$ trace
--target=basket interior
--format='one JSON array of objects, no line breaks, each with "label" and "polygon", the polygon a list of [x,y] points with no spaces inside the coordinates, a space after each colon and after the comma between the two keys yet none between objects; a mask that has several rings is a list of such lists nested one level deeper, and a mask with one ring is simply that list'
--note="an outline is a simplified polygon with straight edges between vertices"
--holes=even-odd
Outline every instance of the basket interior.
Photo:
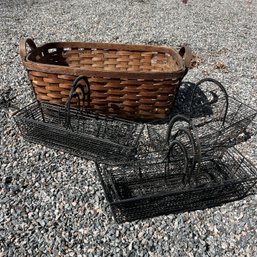
[{"label": "basket interior", "polygon": [[166,52],[160,47],[158,52],[158,47],[151,51],[147,47],[145,51],[142,47],[136,47],[132,50],[117,49],[114,47],[108,48],[109,44],[105,46],[102,44],[96,45],[90,47],[86,45],[83,47],[80,46],[76,47],[74,45],[65,47],[61,44],[55,43],[57,44],[50,44],[39,47],[30,54],[28,58],[31,61],[47,64],[54,65],[68,66],[74,68],[82,68],[92,70],[117,71],[144,72],[174,72],[182,69],[181,65],[177,59],[178,56],[171,50]]}]

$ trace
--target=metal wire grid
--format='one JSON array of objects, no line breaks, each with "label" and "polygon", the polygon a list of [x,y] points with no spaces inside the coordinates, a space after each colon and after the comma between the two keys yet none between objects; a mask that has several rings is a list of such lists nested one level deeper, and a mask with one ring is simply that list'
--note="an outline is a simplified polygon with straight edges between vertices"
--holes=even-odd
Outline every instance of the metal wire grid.
[{"label": "metal wire grid", "polygon": [[65,107],[46,103],[33,103],[16,113],[14,118],[20,130],[25,138],[32,142],[43,144],[50,147],[68,152],[85,158],[96,159],[98,158],[103,160],[118,161],[126,159],[133,158],[136,153],[137,145],[144,126],[141,124],[133,123],[122,119],[112,118],[87,112],[81,112],[75,109],[70,109],[70,123],[67,125],[66,112]]},{"label": "metal wire grid", "polygon": [[[211,79],[202,82],[210,82],[212,85],[203,89],[197,86],[199,84],[187,83],[185,88],[182,88],[180,93],[178,95],[174,109],[169,122],[165,125],[155,125],[149,124],[147,128],[148,129],[149,143],[152,149],[161,150],[165,142],[169,146],[168,140],[174,140],[173,136],[177,132],[179,128],[187,128],[196,136],[200,145],[202,154],[220,147],[230,147],[247,140],[256,133],[257,125],[254,126],[254,120],[257,115],[257,111],[249,106],[232,97],[230,97],[223,91],[220,90],[220,83]],[[176,122],[171,122],[176,115],[181,115],[187,118],[182,119],[177,119]],[[184,140],[183,140],[184,145],[189,144]]]},{"label": "metal wire grid", "polygon": [[193,119],[201,143],[201,147],[204,149],[208,148],[223,147],[227,147],[235,145],[243,141],[246,141],[251,135],[255,133],[254,128],[247,130],[249,126],[256,116],[257,115],[257,111],[235,99],[229,96],[229,106],[226,117],[223,122],[222,120],[216,120],[214,119],[205,123],[202,117],[200,120]]},{"label": "metal wire grid", "polygon": [[194,174],[193,178],[190,182],[185,184],[183,181],[184,174],[175,169],[167,159],[162,162],[146,161],[139,161],[125,164],[109,166],[105,164],[97,164],[97,168],[100,180],[105,192],[106,198],[110,204],[114,217],[117,222],[122,222],[145,218],[165,214],[202,209],[219,205],[223,203],[240,199],[251,193],[257,181],[257,169],[234,148],[229,148],[218,153],[213,158],[207,157],[203,158],[201,164],[201,168],[198,174]]}]

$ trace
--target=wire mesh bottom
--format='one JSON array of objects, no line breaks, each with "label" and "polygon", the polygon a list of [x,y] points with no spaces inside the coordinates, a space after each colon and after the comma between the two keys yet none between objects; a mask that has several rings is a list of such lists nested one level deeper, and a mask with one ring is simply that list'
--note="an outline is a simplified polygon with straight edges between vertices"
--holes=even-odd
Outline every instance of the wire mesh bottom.
[{"label": "wire mesh bottom", "polygon": [[207,157],[202,160],[200,172],[193,175],[193,179],[187,184],[183,183],[183,173],[179,173],[177,169],[169,168],[170,163],[164,161],[155,163],[152,157],[141,161],[118,165],[111,165],[97,164],[97,169],[101,183],[105,192],[106,198],[109,203],[115,219],[118,223],[134,220],[148,218],[160,215],[209,208],[228,202],[238,200],[254,192],[254,188],[257,181],[257,171],[251,163],[235,149],[231,148],[224,152],[219,152],[212,158]]},{"label": "wire mesh bottom", "polygon": [[97,115],[92,113],[81,112],[71,108],[70,115],[70,123],[67,127],[66,120],[66,111],[64,107],[47,103],[33,103],[16,113],[14,118],[25,139],[32,142],[41,144],[79,156],[90,159],[99,159],[107,161],[116,161],[133,159],[136,153],[138,142],[143,129],[143,125],[116,118],[112,118],[101,115]]}]

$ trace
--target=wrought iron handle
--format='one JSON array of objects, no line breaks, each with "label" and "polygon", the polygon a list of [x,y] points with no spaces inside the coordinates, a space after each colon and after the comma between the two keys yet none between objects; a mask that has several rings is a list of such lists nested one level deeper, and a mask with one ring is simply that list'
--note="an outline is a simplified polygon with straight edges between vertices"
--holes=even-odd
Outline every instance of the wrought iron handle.
[{"label": "wrought iron handle", "polygon": [[80,110],[80,98],[78,93],[76,92],[72,92],[74,93],[70,93],[70,94],[67,101],[65,106],[66,112],[65,121],[65,125],[63,125],[67,128],[71,129],[73,132],[73,128],[71,124],[70,106],[71,100],[75,97],[77,97],[78,101],[78,106]]},{"label": "wrought iron handle", "polygon": [[[77,100],[78,109],[82,111],[83,110],[84,110],[85,95],[84,86],[79,83],[79,81],[84,80],[86,83],[86,89],[88,96],[88,106],[90,103],[90,97],[89,84],[88,80],[86,76],[79,76],[74,82],[71,88],[71,90],[66,102],[65,107],[66,111],[65,126],[66,127],[71,128],[69,129],[73,130],[71,123],[70,109],[71,101],[74,97],[76,97],[78,101]],[[80,103],[80,97],[78,92],[75,91],[78,89],[80,89],[82,97],[82,103],[83,105],[81,110]]]},{"label": "wrought iron handle", "polygon": [[37,48],[37,47],[33,40],[34,39],[28,38],[24,39],[21,39],[20,43],[19,44],[19,52],[22,59],[24,61],[28,53],[27,53],[26,49],[26,45],[28,44],[32,51],[33,50]]},{"label": "wrought iron handle", "polygon": [[171,134],[171,131],[174,125],[177,121],[184,121],[189,124],[190,127],[194,129],[194,126],[191,119],[186,116],[182,114],[178,114],[176,115],[170,120],[167,131],[166,140],[167,143],[171,140],[175,138],[170,138]]},{"label": "wrought iron handle", "polygon": [[[76,91],[76,90],[79,86],[80,88],[83,92],[83,93],[85,97],[85,92],[83,88],[83,85],[82,85],[78,82],[83,81],[85,82],[87,98],[87,106],[89,109],[91,100],[90,91],[90,85],[87,77],[82,75],[82,76],[77,77],[74,81],[72,85],[73,92]],[[85,98],[81,99],[83,100],[83,109],[84,107],[84,102]]]},{"label": "wrought iron handle", "polygon": [[[178,138],[179,133],[183,133],[187,136],[192,147],[192,151],[194,156],[192,156],[192,167],[190,171],[188,171],[189,177],[191,178],[192,173],[196,174],[196,176],[199,172],[201,160],[201,146],[199,138],[195,127],[191,119],[182,114],[178,114],[173,117],[169,123],[167,131],[166,139],[166,143],[169,145],[170,140],[172,142]],[[189,129],[187,128],[179,128],[177,132],[173,135],[171,135],[171,132],[174,125],[174,124],[179,121],[183,121],[189,124]],[[196,168],[196,163],[198,163],[197,167]]]},{"label": "wrought iron handle", "polygon": [[[167,159],[169,164],[171,161],[172,151],[173,151],[175,146],[178,146],[182,152],[182,159],[180,159],[184,161],[184,170],[182,172],[184,175],[182,181],[183,183],[187,182],[185,181],[188,171],[188,156],[187,151],[185,147],[181,142],[177,140],[173,140],[170,145],[166,156],[165,159]],[[167,176],[167,170],[165,167],[165,176]],[[169,170],[168,171],[169,173]]]},{"label": "wrought iron handle", "polygon": [[[190,156],[189,153],[186,149],[186,146],[182,143],[184,147],[187,152],[188,161],[187,172],[186,170],[187,175],[187,179],[185,182],[189,183],[191,179],[192,175],[193,172],[198,173],[198,171],[200,167],[200,157],[198,156],[199,152],[196,150],[196,146],[194,138],[192,134],[189,129],[185,128],[180,128],[176,133],[174,136],[174,140],[180,141],[177,138],[179,135],[184,134],[187,136],[192,147],[192,152]],[[190,168],[189,165],[189,159],[192,160],[191,163]],[[196,163],[198,163],[198,166],[196,171],[195,172]]]},{"label": "wrought iron handle", "polygon": [[193,99],[194,101],[195,96],[196,88],[200,86],[202,83],[207,82],[211,82],[217,85],[224,94],[226,102],[225,107],[225,111],[224,115],[222,119],[222,126],[224,126],[226,119],[229,105],[228,94],[224,86],[218,81],[214,79],[210,78],[205,78],[199,81],[199,82],[195,84],[193,89],[192,96],[190,104],[190,111],[192,111]]}]

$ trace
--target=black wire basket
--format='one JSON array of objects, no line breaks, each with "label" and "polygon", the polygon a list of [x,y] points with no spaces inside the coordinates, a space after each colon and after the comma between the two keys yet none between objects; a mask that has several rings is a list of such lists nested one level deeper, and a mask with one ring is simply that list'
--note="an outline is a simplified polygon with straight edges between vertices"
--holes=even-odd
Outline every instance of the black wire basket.
[{"label": "black wire basket", "polygon": [[208,208],[232,201],[239,200],[250,194],[254,193],[255,187],[257,180],[257,169],[239,152],[235,148],[225,149],[216,152],[211,156],[202,158],[201,164],[201,168],[196,174],[192,174],[191,178],[187,179],[188,172],[186,155],[177,153],[184,151],[179,141],[175,141],[166,156],[163,160],[163,153],[155,153],[154,159],[153,154],[144,160],[116,165],[101,164],[97,163],[97,171],[107,199],[115,219],[119,223],[152,217],[165,214],[169,214]]},{"label": "black wire basket", "polygon": [[[80,105],[84,103],[84,95],[83,88],[78,82],[72,87],[71,92],[67,101],[66,106],[62,106],[43,102],[34,102],[15,113],[14,118],[22,134],[28,141],[41,144],[79,156],[89,159],[100,159],[107,162],[112,161],[130,160],[135,157],[137,150],[137,146],[144,127],[142,124],[137,123],[118,118],[104,116],[100,114],[96,114],[84,109]],[[78,108],[71,108],[70,105],[75,96],[78,98]],[[79,98],[78,87],[81,91],[82,99]]]},{"label": "black wire basket", "polygon": [[160,146],[162,146],[164,142],[172,141],[179,128],[186,127],[195,135],[197,134],[198,142],[200,145],[202,154],[217,148],[231,147],[244,141],[245,141],[255,134],[257,126],[255,119],[257,115],[257,110],[228,95],[222,84],[215,80],[210,78],[206,78],[195,84],[191,83],[184,83],[178,94],[173,112],[169,121],[166,125],[148,125],[148,130],[149,140],[156,150],[160,150]]}]

